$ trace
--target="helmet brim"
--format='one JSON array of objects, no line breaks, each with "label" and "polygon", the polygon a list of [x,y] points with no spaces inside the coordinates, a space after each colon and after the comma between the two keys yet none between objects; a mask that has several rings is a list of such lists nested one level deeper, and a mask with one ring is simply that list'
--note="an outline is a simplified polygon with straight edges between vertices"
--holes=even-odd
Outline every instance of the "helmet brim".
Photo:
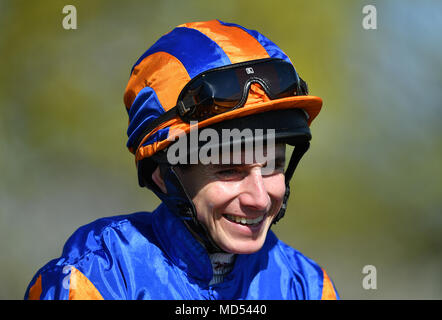
[{"label": "helmet brim", "polygon": [[[188,133],[197,128],[199,130],[206,127],[213,127],[218,125],[223,126],[229,121],[237,121],[237,123],[243,122],[244,126],[251,128],[252,123],[248,122],[249,116],[253,116],[261,114],[269,115],[271,111],[295,109],[302,109],[306,112],[308,116],[305,120],[304,132],[306,127],[308,128],[320,111],[322,106],[322,99],[315,96],[293,96],[284,98],[251,104],[247,104],[240,108],[221,114],[200,122],[193,126],[184,122],[178,117],[152,131],[152,133],[165,126],[169,127],[169,137],[173,137]],[[141,146],[136,153],[136,159],[137,161],[150,156],[164,149],[174,142],[175,138],[170,138],[145,146]],[[287,131],[279,130],[278,135],[278,139],[286,135],[293,138],[300,133],[295,130]],[[254,127],[263,129],[271,127],[267,123],[265,115],[260,128],[257,123]],[[277,122],[273,126],[279,129]],[[284,118],[278,117],[284,121]],[[239,120],[245,118],[247,120]]]}]

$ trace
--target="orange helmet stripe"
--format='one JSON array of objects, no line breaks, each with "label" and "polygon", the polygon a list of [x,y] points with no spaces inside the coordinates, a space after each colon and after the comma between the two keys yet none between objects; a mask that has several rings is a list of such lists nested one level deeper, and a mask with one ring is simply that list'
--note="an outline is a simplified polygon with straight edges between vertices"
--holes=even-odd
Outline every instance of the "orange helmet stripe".
[{"label": "orange helmet stripe", "polygon": [[205,35],[218,44],[218,45],[226,54],[232,63],[237,63],[257,59],[268,58],[269,55],[263,46],[252,36],[240,28],[232,26],[227,26],[222,24],[217,20],[210,20],[212,21],[187,23],[179,26],[180,27],[185,27],[197,30]]},{"label": "orange helmet stripe", "polygon": [[[173,56],[165,52],[156,52],[142,60],[134,69],[126,89],[124,97],[124,101],[127,109],[130,108],[139,92],[146,87],[151,87],[155,92],[162,106],[166,111],[175,106],[179,94],[184,86],[190,79],[189,75],[181,62]],[[175,75],[172,77],[168,76],[171,74]]]}]

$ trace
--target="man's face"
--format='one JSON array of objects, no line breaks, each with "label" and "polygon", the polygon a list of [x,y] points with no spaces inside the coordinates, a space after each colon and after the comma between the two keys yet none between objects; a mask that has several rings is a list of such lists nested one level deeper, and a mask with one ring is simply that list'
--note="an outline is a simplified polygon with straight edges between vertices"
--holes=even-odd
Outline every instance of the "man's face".
[{"label": "man's face", "polygon": [[[226,252],[241,254],[248,254],[258,251],[262,246],[273,219],[280,210],[285,192],[284,168],[285,162],[285,144],[277,144],[275,148],[275,163],[262,163],[256,162],[249,164],[242,163],[235,165],[217,165],[213,164],[205,165],[200,164],[190,166],[184,169],[179,169],[178,173],[184,185],[196,208],[198,220],[205,225],[214,241]],[[268,171],[266,167],[275,168]]]}]

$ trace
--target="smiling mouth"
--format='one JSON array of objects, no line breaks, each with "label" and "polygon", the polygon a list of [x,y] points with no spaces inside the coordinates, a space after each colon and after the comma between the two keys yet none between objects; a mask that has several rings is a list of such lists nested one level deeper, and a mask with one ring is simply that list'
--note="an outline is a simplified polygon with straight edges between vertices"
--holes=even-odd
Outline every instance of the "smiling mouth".
[{"label": "smiling mouth", "polygon": [[226,219],[232,222],[237,223],[243,225],[258,225],[263,220],[265,215],[258,217],[254,219],[248,219],[244,217],[240,217],[226,214],[224,215],[223,215]]}]

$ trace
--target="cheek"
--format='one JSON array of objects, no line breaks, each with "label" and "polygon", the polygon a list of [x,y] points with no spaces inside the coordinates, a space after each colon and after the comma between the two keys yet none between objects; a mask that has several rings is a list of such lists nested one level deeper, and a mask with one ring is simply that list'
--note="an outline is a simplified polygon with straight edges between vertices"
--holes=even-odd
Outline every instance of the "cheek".
[{"label": "cheek", "polygon": [[218,218],[216,215],[217,212],[221,212],[228,206],[231,201],[235,196],[235,188],[226,184],[220,183],[210,183],[200,190],[193,199],[193,202],[195,206],[197,211],[197,215],[199,220],[207,220],[211,218]]},{"label": "cheek", "polygon": [[283,174],[279,174],[277,175],[269,176],[264,179],[264,184],[267,191],[269,195],[273,200],[277,202],[282,201],[285,194],[286,187],[285,184],[285,179]]}]

